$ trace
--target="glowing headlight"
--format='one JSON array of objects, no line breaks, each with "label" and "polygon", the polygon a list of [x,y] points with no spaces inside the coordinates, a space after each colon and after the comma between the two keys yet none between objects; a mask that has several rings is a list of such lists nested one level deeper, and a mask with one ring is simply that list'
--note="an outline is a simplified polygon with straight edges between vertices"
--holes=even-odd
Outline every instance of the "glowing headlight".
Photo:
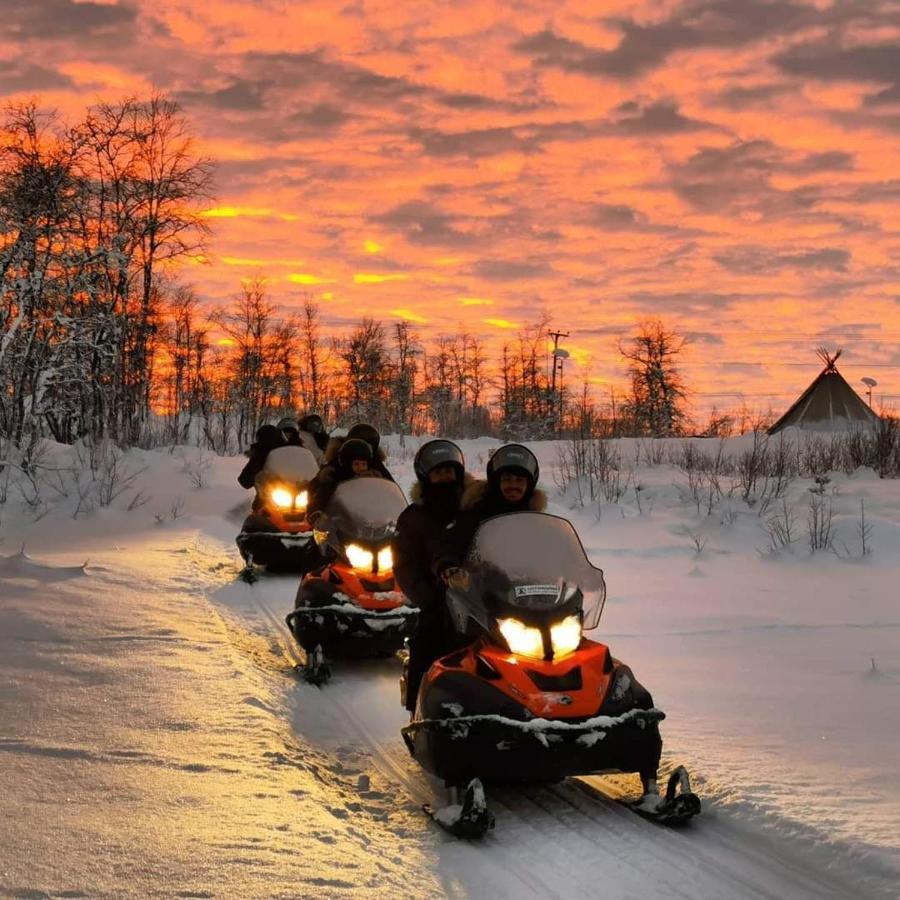
[{"label": "glowing headlight", "polygon": [[351,544],[345,546],[345,552],[351,566],[355,569],[363,569],[371,572],[373,566],[374,558],[373,554],[359,545]]},{"label": "glowing headlight", "polygon": [[552,648],[555,657],[560,657],[575,651],[581,642],[582,632],[582,625],[577,616],[568,616],[550,627]]},{"label": "glowing headlight", "polygon": [[295,508],[300,511],[305,511],[308,505],[308,491],[303,491],[295,496]]},{"label": "glowing headlight", "polygon": [[543,639],[539,629],[527,626],[515,618],[498,619],[498,626],[512,653],[543,660],[544,654]]},{"label": "glowing headlight", "polygon": [[378,553],[378,567],[379,573],[386,573],[392,571],[393,563],[392,550],[390,546],[388,546],[381,549]]},{"label": "glowing headlight", "polygon": [[271,493],[271,498],[273,502],[278,508],[287,509],[291,507],[293,502],[293,494],[284,488],[282,487],[275,487]]}]

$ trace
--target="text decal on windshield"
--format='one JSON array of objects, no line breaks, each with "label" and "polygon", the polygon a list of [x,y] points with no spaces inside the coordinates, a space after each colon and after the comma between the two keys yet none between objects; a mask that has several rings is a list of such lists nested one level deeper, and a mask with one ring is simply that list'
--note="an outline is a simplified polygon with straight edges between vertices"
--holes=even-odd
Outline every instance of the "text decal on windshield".
[{"label": "text decal on windshield", "polygon": [[558,585],[544,585],[536,584],[534,585],[528,585],[516,586],[514,589],[516,597],[520,597],[536,595],[556,595],[559,590]]}]

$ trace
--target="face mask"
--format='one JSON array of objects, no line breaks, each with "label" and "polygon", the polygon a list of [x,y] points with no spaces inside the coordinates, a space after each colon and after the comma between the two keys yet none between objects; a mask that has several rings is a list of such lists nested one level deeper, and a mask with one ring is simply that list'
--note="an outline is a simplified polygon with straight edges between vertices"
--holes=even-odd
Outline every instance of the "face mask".
[{"label": "face mask", "polygon": [[457,482],[451,482],[434,484],[429,482],[424,487],[424,495],[429,505],[440,511],[455,510],[462,493],[461,485]]}]

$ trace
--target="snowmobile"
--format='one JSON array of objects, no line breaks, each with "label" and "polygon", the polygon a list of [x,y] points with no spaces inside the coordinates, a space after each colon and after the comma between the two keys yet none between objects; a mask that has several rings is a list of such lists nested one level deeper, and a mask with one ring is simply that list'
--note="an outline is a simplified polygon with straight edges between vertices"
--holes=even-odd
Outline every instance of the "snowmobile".
[{"label": "snowmobile", "polygon": [[271,450],[258,479],[262,505],[247,517],[235,541],[246,564],[240,576],[249,582],[255,579],[255,566],[263,566],[270,571],[307,572],[321,564],[322,558],[306,513],[309,499],[308,485],[318,472],[318,466],[312,453],[302,446],[284,446]]},{"label": "snowmobile", "polygon": [[662,744],[657,724],[666,717],[626,665],[612,656],[607,646],[583,636],[598,625],[607,594],[602,571],[591,564],[570,521],[539,512],[517,512],[488,519],[478,528],[464,566],[450,575],[446,601],[455,630],[472,642],[434,662],[421,683],[414,717],[401,731],[410,753],[426,770],[444,781],[457,801],[432,815],[444,828],[461,837],[481,837],[494,823],[484,799],[483,783],[500,784],[558,781],[570,776],[612,772],[639,773],[644,795],[633,807],[640,814],[666,824],[681,824],[701,810],[685,769],[676,769],[662,798],[656,782]]},{"label": "snowmobile", "polygon": [[414,628],[418,610],[410,606],[395,584],[391,543],[397,518],[407,504],[402,490],[393,482],[374,477],[352,479],[339,485],[322,516],[316,522],[316,537],[329,561],[324,567],[308,574],[299,586],[294,609],[285,620],[307,657],[305,676],[311,683],[322,684],[330,677],[329,656],[391,656],[401,647]]}]

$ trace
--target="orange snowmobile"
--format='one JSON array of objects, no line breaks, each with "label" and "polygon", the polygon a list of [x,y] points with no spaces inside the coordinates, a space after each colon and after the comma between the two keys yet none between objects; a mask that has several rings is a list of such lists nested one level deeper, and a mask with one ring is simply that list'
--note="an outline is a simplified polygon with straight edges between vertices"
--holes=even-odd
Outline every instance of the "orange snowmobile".
[{"label": "orange snowmobile", "polygon": [[251,582],[255,577],[255,566],[262,566],[271,571],[306,572],[321,564],[322,558],[306,513],[309,500],[308,484],[318,472],[318,464],[309,449],[297,446],[284,446],[271,450],[257,481],[260,504],[245,521],[236,542],[246,565],[240,576]]},{"label": "orange snowmobile", "polygon": [[414,628],[418,610],[408,605],[405,597],[395,586],[391,545],[397,518],[407,504],[401,489],[393,481],[373,477],[351,479],[338,486],[324,513],[316,522],[316,537],[328,562],[324,567],[308,574],[299,587],[294,609],[285,620],[307,655],[306,678],[321,685],[331,674],[325,655],[366,656],[390,656],[401,647]]},{"label": "orange snowmobile", "polygon": [[472,642],[435,662],[421,683],[414,718],[401,732],[412,756],[454,791],[464,790],[462,800],[435,813],[435,820],[457,836],[478,837],[494,824],[484,799],[483,783],[549,782],[570,776],[609,772],[639,773],[645,793],[634,809],[667,825],[681,823],[699,812],[700,804],[683,769],[676,770],[664,797],[659,796],[656,782],[662,744],[658,724],[665,716],[627,666],[612,656],[607,646],[583,635],[598,625],[607,594],[602,571],[591,564],[573,527],[565,518],[534,512],[519,512],[488,519],[478,529],[464,567],[452,573],[446,599],[455,630]]}]

